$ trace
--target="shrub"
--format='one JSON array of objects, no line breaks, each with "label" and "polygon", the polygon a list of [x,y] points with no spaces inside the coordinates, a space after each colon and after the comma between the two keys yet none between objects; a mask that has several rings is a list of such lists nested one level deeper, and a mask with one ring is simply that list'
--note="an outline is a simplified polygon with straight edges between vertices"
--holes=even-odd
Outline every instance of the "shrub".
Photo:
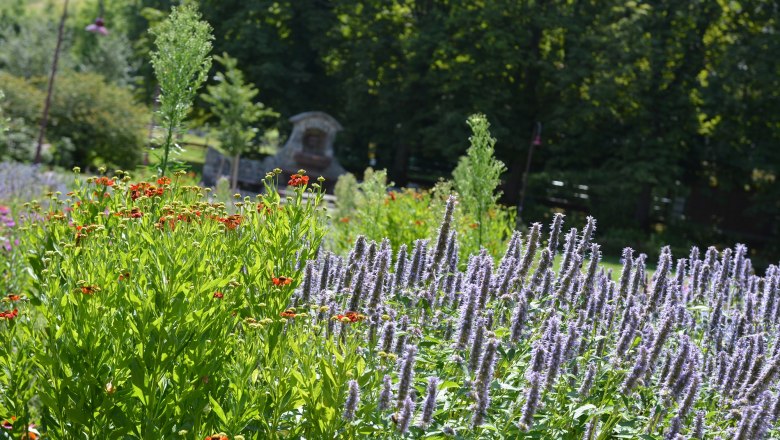
[{"label": "shrub", "polygon": [[277,172],[265,177],[266,192],[256,200],[234,198],[232,215],[225,204],[204,202],[209,190],[180,183],[180,176],[132,184],[127,176],[80,178],[76,190],[63,200],[52,197],[49,210],[31,202],[19,246],[11,251],[19,277],[0,278],[1,291],[13,293],[0,302],[0,312],[14,314],[0,317],[0,391],[0,418],[23,428],[32,420],[43,426],[49,438],[176,438],[177,434],[198,439],[222,430],[232,433],[253,431],[264,438],[281,430],[280,419],[298,405],[299,397],[291,398],[289,371],[305,342],[291,336],[289,319],[302,313],[286,311],[295,286],[303,276],[304,261],[315,258],[324,231],[317,210],[322,197],[317,184],[299,186],[284,204],[276,190]]},{"label": "shrub", "polygon": [[[145,107],[135,104],[131,93],[125,89],[106,83],[100,75],[88,73],[61,72],[56,79],[50,111],[47,136],[59,150],[54,153],[60,156],[60,165],[93,166],[102,164],[124,168],[132,168],[139,162],[145,142],[149,114]],[[27,80],[6,74],[0,74],[0,79],[7,97],[5,102],[8,115],[22,127],[37,126],[41,114],[47,78],[38,77]],[[5,144],[6,155],[11,148],[19,144]],[[66,145],[72,145],[72,152],[65,149]],[[15,136],[12,129],[7,135]],[[26,130],[20,127],[19,132]]]}]

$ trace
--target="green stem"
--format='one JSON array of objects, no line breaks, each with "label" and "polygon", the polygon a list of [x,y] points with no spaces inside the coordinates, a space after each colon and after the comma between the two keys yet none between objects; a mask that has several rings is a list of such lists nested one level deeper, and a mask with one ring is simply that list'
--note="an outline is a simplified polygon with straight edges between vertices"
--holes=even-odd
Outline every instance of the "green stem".
[{"label": "green stem", "polygon": [[164,155],[162,164],[161,169],[161,176],[165,176],[169,155],[173,133],[175,125],[176,125],[174,121],[170,121],[172,122],[169,124],[164,145]]}]

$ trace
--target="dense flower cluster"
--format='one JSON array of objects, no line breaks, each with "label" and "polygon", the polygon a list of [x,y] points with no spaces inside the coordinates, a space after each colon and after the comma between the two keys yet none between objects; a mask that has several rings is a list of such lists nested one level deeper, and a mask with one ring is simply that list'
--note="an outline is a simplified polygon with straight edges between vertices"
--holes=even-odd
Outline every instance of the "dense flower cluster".
[{"label": "dense flower cluster", "polygon": [[288,182],[288,185],[293,187],[298,186],[304,186],[308,184],[309,180],[309,176],[298,174],[293,174],[290,178]]}]

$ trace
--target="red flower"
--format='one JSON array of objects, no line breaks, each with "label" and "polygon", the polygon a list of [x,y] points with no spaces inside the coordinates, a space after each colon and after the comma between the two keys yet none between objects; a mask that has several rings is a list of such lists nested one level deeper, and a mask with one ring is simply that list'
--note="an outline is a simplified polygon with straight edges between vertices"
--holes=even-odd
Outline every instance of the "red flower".
[{"label": "red flower", "polygon": [[293,174],[288,182],[289,187],[290,186],[302,186],[307,185],[309,181],[309,177],[304,175],[297,174]]},{"label": "red flower", "polygon": [[355,323],[360,322],[366,319],[366,316],[353,311],[348,311],[344,314],[339,314],[331,318],[344,323]]},{"label": "red flower", "polygon": [[17,301],[21,299],[22,298],[18,295],[14,294],[8,294],[8,297],[10,301]]},{"label": "red flower", "polygon": [[217,291],[213,294],[213,298],[222,299],[224,296],[223,292]]},{"label": "red flower", "polygon": [[280,314],[281,317],[286,318],[295,318],[297,315],[293,310],[289,309],[281,313]]},{"label": "red flower", "polygon": [[274,285],[279,286],[283,286],[291,284],[293,280],[290,278],[282,276],[278,277],[271,278]]},{"label": "red flower", "polygon": [[171,183],[171,179],[167,177],[164,176],[157,179],[157,184],[162,186],[164,185],[168,185]]},{"label": "red flower", "polygon": [[14,308],[13,311],[0,312],[0,320],[12,320],[18,316],[18,309]]},{"label": "red flower", "polygon": [[238,214],[236,214],[226,217],[220,217],[216,219],[225,225],[228,230],[234,230],[241,224],[242,220],[242,216]]},{"label": "red flower", "polygon": [[111,187],[114,186],[115,182],[114,180],[110,179],[107,177],[103,176],[96,179],[95,182],[98,185],[102,185],[107,187]]},{"label": "red flower", "polygon": [[97,292],[101,290],[99,286],[93,285],[85,285],[80,288],[80,289],[83,294],[88,295],[92,295]]}]

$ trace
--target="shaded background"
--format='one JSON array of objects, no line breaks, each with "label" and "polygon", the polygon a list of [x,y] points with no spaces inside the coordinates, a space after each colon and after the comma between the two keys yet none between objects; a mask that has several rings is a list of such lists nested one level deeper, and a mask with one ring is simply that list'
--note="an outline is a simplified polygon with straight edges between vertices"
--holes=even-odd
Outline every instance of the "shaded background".
[{"label": "shaded background", "polygon": [[[386,168],[396,185],[428,186],[451,172],[468,145],[467,115],[478,111],[487,114],[497,141],[496,153],[509,169],[503,179],[503,203],[517,205],[535,122],[543,123],[542,141],[533,154],[523,221],[550,219],[551,212],[562,209],[575,225],[588,213],[599,219],[599,239],[611,253],[627,245],[651,254],[667,242],[682,251],[692,243],[749,244],[756,265],[776,263],[780,255],[780,146],[780,39],[777,34],[779,1],[528,1],[516,0],[464,1],[260,0],[197,0],[205,19],[215,28],[214,53],[226,52],[237,59],[248,80],[260,88],[259,100],[283,115],[276,124],[281,133],[290,133],[286,118],[302,111],[325,110],[346,127],[336,140],[340,163],[359,175],[369,163],[369,144],[376,145],[376,168]],[[146,29],[176,2],[148,0],[105,0],[102,10],[112,34],[108,40],[80,31],[100,13],[98,1],[72,1],[64,69],[101,74],[110,83],[129,91],[150,109],[156,88],[147,56],[152,44]],[[23,47],[1,45],[0,71],[29,78],[46,74],[62,2],[6,0],[0,10],[3,38]],[[195,121],[207,122],[209,114],[203,109],[196,111]],[[17,41],[21,31],[27,32],[28,47]],[[21,68],[19,58],[30,58]]]}]

